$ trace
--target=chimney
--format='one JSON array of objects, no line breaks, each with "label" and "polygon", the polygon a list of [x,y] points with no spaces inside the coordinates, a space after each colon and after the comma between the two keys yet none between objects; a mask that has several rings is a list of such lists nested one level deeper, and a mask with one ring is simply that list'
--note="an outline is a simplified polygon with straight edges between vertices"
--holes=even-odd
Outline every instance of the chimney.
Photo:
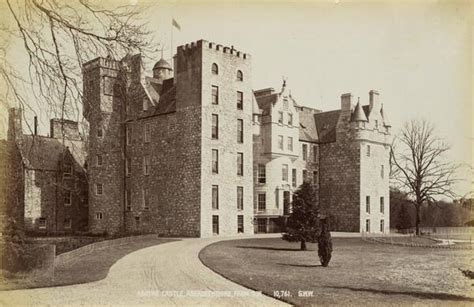
[{"label": "chimney", "polygon": [[351,111],[355,108],[354,107],[352,100],[352,94],[350,93],[346,93],[341,95],[341,111]]},{"label": "chimney", "polygon": [[78,123],[70,120],[60,119],[50,119],[50,134],[51,138],[62,139],[63,137],[69,140],[81,140],[81,137],[79,133]]},{"label": "chimney", "polygon": [[7,137],[9,141],[15,141],[22,137],[23,132],[22,131],[22,110],[19,108],[10,108],[9,111],[8,133]]},{"label": "chimney", "polygon": [[37,116],[34,116],[34,135],[36,136],[38,132],[38,123]]},{"label": "chimney", "polygon": [[379,96],[379,92],[375,90],[371,90],[369,93],[369,100],[370,106],[370,110],[371,112],[373,108],[376,108],[376,110],[380,110],[381,106],[380,105]]}]

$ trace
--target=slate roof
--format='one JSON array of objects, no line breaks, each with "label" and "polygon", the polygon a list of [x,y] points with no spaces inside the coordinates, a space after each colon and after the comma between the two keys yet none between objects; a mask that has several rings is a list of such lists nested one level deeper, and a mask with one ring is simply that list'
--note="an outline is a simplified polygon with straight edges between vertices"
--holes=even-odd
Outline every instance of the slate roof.
[{"label": "slate roof", "polygon": [[176,86],[172,86],[171,88],[161,95],[160,99],[155,109],[154,115],[155,114],[156,115],[169,113],[177,111],[176,110]]},{"label": "slate roof", "polygon": [[312,142],[317,142],[319,138],[318,137],[318,131],[316,126],[315,115],[316,114],[309,110],[307,111],[298,111],[300,124],[299,132],[299,136],[300,140],[302,140]]},{"label": "slate roof", "polygon": [[[59,171],[59,163],[65,153],[69,152],[75,160],[74,167],[83,170],[86,156],[82,141],[65,141],[65,145],[62,144],[62,140],[44,136],[23,135],[20,141],[17,143],[19,151],[26,168],[32,169],[54,171]],[[68,147],[72,145],[72,149]]]},{"label": "slate roof", "polygon": [[341,110],[334,110],[332,111],[322,112],[314,114],[314,118],[317,129],[318,137],[318,141],[321,143],[333,142],[336,141],[336,127],[339,117]]},{"label": "slate roof", "polygon": [[352,112],[351,121],[368,121],[364,111],[363,111],[361,106],[359,102],[358,102],[353,113]]}]

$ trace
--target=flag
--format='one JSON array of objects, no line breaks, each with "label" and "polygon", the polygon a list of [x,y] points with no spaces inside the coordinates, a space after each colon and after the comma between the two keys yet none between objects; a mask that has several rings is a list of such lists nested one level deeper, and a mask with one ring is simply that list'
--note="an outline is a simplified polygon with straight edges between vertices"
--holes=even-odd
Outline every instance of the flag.
[{"label": "flag", "polygon": [[173,17],[172,21],[172,25],[177,29],[180,31],[181,29],[180,25],[179,25],[175,19]]}]

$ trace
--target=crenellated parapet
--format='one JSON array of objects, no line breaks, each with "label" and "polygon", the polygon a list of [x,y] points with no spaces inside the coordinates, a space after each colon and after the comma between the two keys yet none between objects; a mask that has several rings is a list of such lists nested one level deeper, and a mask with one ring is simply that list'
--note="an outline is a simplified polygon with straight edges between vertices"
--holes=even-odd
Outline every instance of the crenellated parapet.
[{"label": "crenellated parapet", "polygon": [[177,56],[184,55],[190,55],[194,53],[198,50],[203,48],[212,49],[216,51],[219,51],[225,54],[235,55],[236,57],[244,59],[249,59],[251,58],[250,54],[242,52],[237,50],[232,46],[230,47],[219,44],[213,42],[209,42],[205,40],[201,40],[183,45],[177,48]]}]

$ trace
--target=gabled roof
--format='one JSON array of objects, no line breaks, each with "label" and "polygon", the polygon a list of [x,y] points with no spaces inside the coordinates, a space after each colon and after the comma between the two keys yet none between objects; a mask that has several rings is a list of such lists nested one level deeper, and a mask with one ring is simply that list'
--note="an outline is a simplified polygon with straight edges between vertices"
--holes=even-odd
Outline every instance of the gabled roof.
[{"label": "gabled roof", "polygon": [[319,138],[318,141],[321,143],[333,142],[336,141],[336,128],[337,124],[340,114],[341,110],[335,110],[331,111],[323,112],[314,114],[314,117],[316,125]]},{"label": "gabled roof", "polygon": [[[75,168],[79,167],[83,169],[83,163],[77,159],[86,159],[84,154],[79,158],[79,154],[75,155],[69,150],[69,148],[62,144],[61,140],[44,136],[24,135],[18,143],[18,147],[23,162],[26,168],[38,170],[53,171],[58,171],[61,160],[65,154],[71,154],[74,160],[74,164]],[[73,151],[77,153],[79,152],[79,148]]]}]

